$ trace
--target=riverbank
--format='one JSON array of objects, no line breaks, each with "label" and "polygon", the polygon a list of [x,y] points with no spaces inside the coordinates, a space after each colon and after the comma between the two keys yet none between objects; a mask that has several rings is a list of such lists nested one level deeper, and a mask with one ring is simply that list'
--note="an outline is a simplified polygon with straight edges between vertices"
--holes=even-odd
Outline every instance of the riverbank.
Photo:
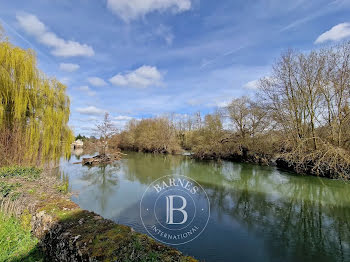
[{"label": "riverbank", "polygon": [[[336,179],[349,180],[350,166],[346,164],[349,157],[345,151],[338,149],[330,148],[326,151],[321,150],[308,152],[301,155],[295,152],[287,152],[271,153],[256,152],[243,147],[233,152],[225,150],[223,152],[211,150],[206,152],[197,151],[185,154],[187,156],[200,161],[216,161],[220,162],[222,160],[240,163],[246,163],[255,164],[263,166],[275,166],[283,170],[290,171],[300,175],[322,177],[330,179]],[[172,153],[166,152],[151,152],[147,150],[135,150],[132,148],[122,148],[122,150],[137,152],[156,154],[184,155],[180,152],[188,152],[188,150],[183,149]]]},{"label": "riverbank", "polygon": [[[239,152],[218,152],[212,151],[204,153],[200,152],[191,152],[187,150],[183,149],[171,152],[162,151],[162,152],[155,151],[151,151],[146,149],[124,148],[119,149],[123,152],[130,152],[151,154],[170,155],[181,155],[189,157],[199,161],[215,161],[219,162],[223,160],[238,163],[243,163],[256,164],[262,166],[275,166],[283,170],[294,172],[300,175],[318,176],[333,179],[337,179],[341,178],[345,180],[349,180],[344,177],[337,177],[337,174],[329,172],[332,171],[327,169],[328,173],[323,173],[323,175],[320,175],[314,172],[313,168],[314,166],[312,161],[307,159],[303,159],[305,167],[300,169],[301,162],[294,162],[281,154],[265,154],[261,152],[257,152],[251,151],[249,149],[242,147]],[[98,147],[94,148],[89,148],[88,152],[94,152],[98,151]]]},{"label": "riverbank", "polygon": [[211,152],[203,154],[196,152],[191,156],[194,158],[200,160],[213,160],[218,161],[223,160],[241,163],[250,163],[265,166],[275,166],[281,169],[293,172],[302,175],[321,177],[331,179],[350,180],[350,160],[348,152],[340,148],[336,148],[326,144],[322,146],[324,147],[317,150],[306,151],[301,152],[297,150],[282,150],[271,153],[256,152],[256,151],[245,148],[241,148],[238,152]]},{"label": "riverbank", "polygon": [[78,205],[71,201],[68,192],[68,185],[61,182],[47,171],[42,171],[35,168],[27,168],[16,167],[0,169],[1,189],[0,202],[1,211],[7,215],[18,218],[21,223],[29,227],[34,237],[38,238],[37,248],[42,251],[48,261],[177,261],[196,261],[195,259],[182,255],[179,251],[156,242],[146,235],[135,232],[132,228],[116,224],[112,221],[103,218],[95,213],[81,209]]}]

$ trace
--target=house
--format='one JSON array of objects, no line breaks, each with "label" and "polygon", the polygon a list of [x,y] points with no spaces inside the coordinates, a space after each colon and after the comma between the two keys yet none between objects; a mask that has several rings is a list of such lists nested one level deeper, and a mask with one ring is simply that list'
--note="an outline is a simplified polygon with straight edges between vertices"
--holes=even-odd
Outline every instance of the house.
[{"label": "house", "polygon": [[83,142],[83,141],[79,139],[77,140],[76,141],[71,144],[73,145],[71,145],[74,150],[78,148],[83,148],[84,143]]}]

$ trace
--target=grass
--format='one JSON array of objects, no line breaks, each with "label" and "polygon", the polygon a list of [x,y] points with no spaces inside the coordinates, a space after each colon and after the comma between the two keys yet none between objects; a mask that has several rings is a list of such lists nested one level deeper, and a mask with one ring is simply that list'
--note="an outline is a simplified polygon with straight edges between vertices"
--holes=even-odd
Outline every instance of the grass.
[{"label": "grass", "polygon": [[30,180],[34,180],[40,177],[42,170],[38,168],[32,167],[31,167],[11,166],[9,167],[1,167],[0,170],[0,178],[1,178],[22,177]]},{"label": "grass", "polygon": [[69,183],[67,182],[65,182],[61,184],[56,186],[56,188],[59,193],[66,194],[69,192]]},{"label": "grass", "polygon": [[0,212],[0,261],[9,262],[18,262],[22,261],[25,262],[44,261],[42,255],[40,251],[37,247],[38,240],[31,235],[30,230],[26,227],[22,225],[21,221],[13,217],[8,217]]}]

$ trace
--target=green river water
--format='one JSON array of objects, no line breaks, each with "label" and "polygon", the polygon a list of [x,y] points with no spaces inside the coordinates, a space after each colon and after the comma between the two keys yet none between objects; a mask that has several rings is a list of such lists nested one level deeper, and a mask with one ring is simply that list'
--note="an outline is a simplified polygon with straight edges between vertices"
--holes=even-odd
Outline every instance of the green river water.
[{"label": "green river water", "polygon": [[79,157],[74,156],[68,161],[62,161],[59,170],[61,177],[69,181],[70,189],[75,193],[71,199],[79,204],[82,208],[96,212],[104,217],[132,227],[137,231],[147,234],[140,220],[140,200],[148,185],[158,178],[167,175],[184,175],[200,183],[209,197],[211,213],[206,229],[199,237],[188,243],[176,247],[184,253],[195,257],[203,261],[350,261],[350,184],[345,182],[298,175],[270,167],[229,162],[207,162],[197,161],[185,156],[158,155],[138,153],[129,153],[123,159],[111,165],[90,168],[73,163],[79,161]]}]

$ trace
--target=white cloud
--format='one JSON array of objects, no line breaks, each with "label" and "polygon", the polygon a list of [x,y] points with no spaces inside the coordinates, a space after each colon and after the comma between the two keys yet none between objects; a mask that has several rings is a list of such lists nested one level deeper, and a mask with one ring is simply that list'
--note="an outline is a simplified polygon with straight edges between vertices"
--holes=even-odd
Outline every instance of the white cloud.
[{"label": "white cloud", "polygon": [[257,90],[259,86],[259,80],[252,80],[254,81],[247,82],[243,87],[247,89],[253,90]]},{"label": "white cloud", "polygon": [[73,72],[79,69],[81,67],[77,64],[67,63],[60,63],[59,68],[60,70],[68,72]]},{"label": "white cloud", "polygon": [[117,128],[121,130],[125,128],[126,124],[131,120],[134,119],[138,120],[139,119],[130,116],[120,115],[113,118],[113,123]]},{"label": "white cloud", "polygon": [[90,106],[82,108],[77,108],[77,112],[78,112],[85,115],[103,115],[105,112],[105,110],[98,108],[97,108],[94,106]]},{"label": "white cloud", "polygon": [[104,80],[98,77],[90,77],[89,76],[88,81],[91,85],[99,87],[106,86],[107,84]]},{"label": "white cloud", "polygon": [[66,77],[63,77],[59,79],[61,83],[66,84],[64,85],[68,85],[70,81],[70,78]]},{"label": "white cloud", "polygon": [[222,108],[224,107],[227,107],[229,105],[232,100],[226,100],[224,101],[219,102],[218,101],[217,106]]},{"label": "white cloud", "polygon": [[94,56],[94,49],[86,44],[81,44],[78,42],[69,40],[65,40],[59,37],[54,33],[48,30],[48,29],[35,15],[29,14],[22,14],[16,16],[18,22],[20,26],[24,31],[30,35],[34,36],[39,42],[52,48],[51,53],[56,56],[70,57],[75,56]]},{"label": "white cloud", "polygon": [[156,30],[155,32],[156,34],[157,35],[164,39],[167,44],[170,45],[173,43],[174,36],[170,27],[166,26],[162,24],[160,24]]},{"label": "white cloud", "polygon": [[316,40],[315,43],[322,43],[328,41],[338,41],[342,39],[346,38],[350,36],[350,23],[341,23],[333,27],[329,30],[320,35]]},{"label": "white cloud", "polygon": [[113,118],[115,119],[113,120],[120,121],[128,121],[134,118],[130,116],[117,116]]},{"label": "white cloud", "polygon": [[118,86],[137,87],[144,88],[152,85],[157,86],[163,85],[162,84],[162,75],[158,70],[156,67],[148,66],[144,65],[134,71],[123,74],[120,73],[116,75],[110,79],[109,80],[112,84]]},{"label": "white cloud", "polygon": [[78,89],[81,91],[88,91],[91,89],[87,86],[80,86]]},{"label": "white cloud", "polygon": [[89,96],[95,96],[96,94],[97,93],[93,91],[87,86],[80,86],[78,89],[83,92],[84,92]]},{"label": "white cloud", "polygon": [[191,7],[191,0],[107,0],[107,7],[114,13],[127,22],[144,16],[148,13],[152,12],[157,11],[163,12],[169,10],[175,13],[180,12],[188,11]]}]

